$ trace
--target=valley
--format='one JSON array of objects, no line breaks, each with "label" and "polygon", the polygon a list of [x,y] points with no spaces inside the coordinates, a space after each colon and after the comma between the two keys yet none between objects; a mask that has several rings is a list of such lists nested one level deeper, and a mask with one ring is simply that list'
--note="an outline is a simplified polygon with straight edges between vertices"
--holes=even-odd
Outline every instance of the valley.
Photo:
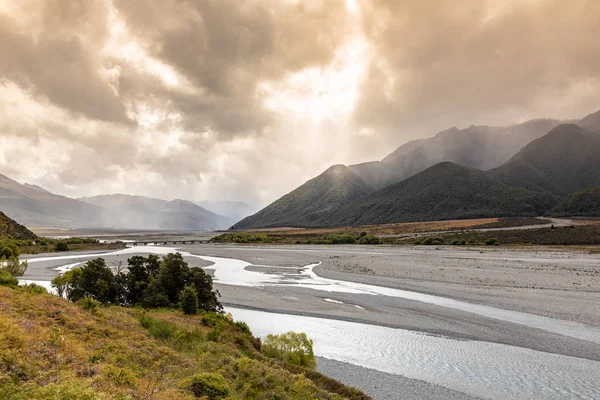
[{"label": "valley", "polygon": [[[215,286],[221,293],[221,300],[235,317],[246,320],[255,333],[263,335],[267,332],[300,328],[317,338],[317,355],[332,361],[323,361],[323,373],[337,362],[333,376],[351,385],[350,377],[362,368],[363,373],[402,375],[406,385],[420,385],[420,398],[504,398],[509,392],[512,398],[549,398],[524,378],[544,358],[550,357],[568,380],[554,386],[561,393],[594,393],[594,389],[585,387],[593,379],[589,375],[582,386],[569,376],[568,360],[578,360],[579,368],[589,363],[590,373],[597,370],[600,359],[596,342],[600,341],[600,316],[595,305],[600,287],[600,256],[577,250],[553,250],[546,248],[489,248],[352,246],[249,246],[204,244],[178,247],[190,264],[203,268],[214,276]],[[174,249],[161,246],[148,246],[96,254],[41,255],[27,256],[30,266],[22,280],[47,281],[58,273],[57,268],[67,265],[71,268],[89,258],[102,257],[114,266],[135,254],[155,253],[164,255]],[[385,345],[373,343],[350,350],[346,347],[336,347],[331,329],[370,335],[372,343],[378,335],[418,335],[403,339],[399,336],[392,341],[400,347],[390,354],[405,354],[410,358],[411,372],[404,370],[403,363],[394,364],[379,356],[373,358],[365,351],[371,345],[382,350]],[[459,359],[451,359],[455,346],[469,345],[472,354],[466,359],[482,368],[469,377],[440,370],[418,350],[428,336],[420,337],[419,332],[448,342],[435,351],[440,363],[451,362],[462,372]],[[477,359],[478,343],[496,343],[506,358],[488,357]],[[493,368],[507,369],[509,364],[513,376],[478,384],[474,376],[491,377]],[[395,389],[385,385],[377,389],[359,386],[375,398],[385,398]],[[533,351],[530,367],[517,362],[522,351]],[[347,339],[359,344],[365,339],[353,339],[353,333]],[[467,386],[455,385],[466,380],[470,382]],[[260,310],[263,314],[253,314],[247,310]]]}]

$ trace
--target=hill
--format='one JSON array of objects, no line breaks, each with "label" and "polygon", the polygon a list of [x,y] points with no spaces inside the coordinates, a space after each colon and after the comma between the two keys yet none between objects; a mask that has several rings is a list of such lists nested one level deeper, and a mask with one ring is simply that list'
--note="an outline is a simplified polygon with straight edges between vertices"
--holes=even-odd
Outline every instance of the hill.
[{"label": "hill", "polygon": [[600,187],[596,187],[573,193],[551,211],[551,215],[559,217],[570,216],[600,217]]},{"label": "hill", "polygon": [[538,191],[542,191],[563,197],[571,193],[600,185],[600,136],[578,125],[572,124],[563,124],[553,129],[549,133],[527,145],[503,165],[488,172],[489,175],[511,186],[515,186]]},{"label": "hill", "polygon": [[528,143],[542,136],[562,122],[558,120],[548,119],[538,119],[511,126],[473,126],[463,129],[453,127],[438,133],[434,137],[411,141],[401,146],[382,160],[353,165],[349,168],[375,189],[379,189],[410,177],[438,163],[447,161],[468,167],[486,170],[497,167],[506,161],[520,149]]},{"label": "hill", "polygon": [[59,297],[47,294],[38,294],[30,288],[11,288],[0,286],[2,309],[0,316],[0,399],[169,399],[176,400],[204,398],[254,399],[369,399],[358,390],[349,388],[312,370],[287,365],[266,357],[260,351],[260,342],[253,337],[245,324],[235,323],[226,317],[210,313],[197,316],[185,316],[178,311],[145,312],[139,309],[112,306],[84,309]]},{"label": "hill", "polygon": [[108,210],[110,215],[106,218],[105,225],[117,228],[164,230],[211,230],[228,227],[231,221],[225,217],[213,213],[191,202],[183,200],[177,200],[169,201],[141,196],[136,196],[120,194],[112,194],[81,198],[80,200]]},{"label": "hill", "polygon": [[310,180],[257,213],[240,221],[231,228],[236,229],[266,228],[277,227],[315,227],[322,226],[322,221],[328,220],[330,214],[346,204],[359,200],[371,193],[372,189],[359,177],[347,167],[342,165],[334,165],[317,177]]},{"label": "hill", "polygon": [[15,221],[10,218],[0,211],[0,238],[6,239],[25,240],[33,240],[37,238],[35,234],[29,230],[24,226],[19,224]]},{"label": "hill", "polygon": [[338,226],[380,224],[403,222],[493,217],[532,216],[544,214],[559,202],[552,196],[523,189],[510,187],[488,176],[480,170],[463,167],[447,161],[436,165],[406,180],[375,192],[360,201],[341,208],[326,220],[321,221],[322,226]]},{"label": "hill", "polygon": [[5,176],[0,174],[0,209],[17,220],[27,225],[39,225],[59,227],[102,227],[105,216],[105,210],[97,206],[63,196],[54,194],[37,186],[27,184],[23,185]]}]

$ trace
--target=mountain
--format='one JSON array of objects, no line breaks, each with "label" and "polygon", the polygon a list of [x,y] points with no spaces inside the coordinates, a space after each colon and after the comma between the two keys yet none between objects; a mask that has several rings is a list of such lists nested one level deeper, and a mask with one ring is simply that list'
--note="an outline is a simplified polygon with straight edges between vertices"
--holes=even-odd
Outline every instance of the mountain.
[{"label": "mountain", "polygon": [[29,225],[38,225],[62,227],[101,227],[105,216],[105,211],[100,207],[63,196],[57,195],[36,186],[27,184],[23,185],[5,176],[0,174],[0,209],[22,223]]},{"label": "mountain", "polygon": [[344,205],[358,200],[368,195],[374,190],[349,168],[343,165],[334,165],[318,176],[310,180],[257,213],[244,219],[236,224],[231,228],[238,229],[282,227],[311,227],[322,226],[322,221],[327,220],[328,216]]},{"label": "mountain", "polygon": [[528,143],[542,136],[562,122],[558,120],[548,119],[538,119],[506,127],[480,126],[471,126],[462,130],[455,127],[442,131],[430,138],[411,141],[401,146],[382,160],[352,165],[348,167],[374,188],[378,189],[403,180],[436,164],[446,161],[469,167],[485,170],[497,167],[506,161],[520,149]]},{"label": "mountain", "polygon": [[600,185],[600,135],[574,124],[563,124],[553,129],[549,133],[527,145],[503,165],[488,172],[489,175],[509,185],[549,193],[563,197],[571,193]]},{"label": "mountain", "polygon": [[573,193],[551,211],[551,215],[559,217],[572,216],[600,217],[600,187],[596,187]]},{"label": "mountain", "polygon": [[200,201],[195,203],[204,208],[212,212],[229,218],[232,222],[230,225],[244,218],[257,212],[259,208],[240,201]]},{"label": "mountain", "polygon": [[12,219],[2,212],[0,212],[0,238],[12,239],[19,240],[33,240],[37,238],[35,234],[26,228],[25,226],[21,225]]},{"label": "mountain", "polygon": [[229,227],[230,220],[207,210],[191,202],[183,200],[177,200],[169,201],[145,197],[119,194],[79,198],[81,201],[101,207],[109,211],[109,215],[105,221],[105,225],[117,228],[163,230],[211,230]]},{"label": "mountain", "polygon": [[321,226],[339,226],[381,224],[402,222],[489,217],[503,217],[531,215],[542,215],[559,202],[553,196],[523,189],[510,187],[488,176],[482,171],[448,162],[443,162],[429,168],[406,180],[379,190],[356,202],[341,208],[321,222]]},{"label": "mountain", "polygon": [[597,112],[590,114],[581,120],[578,124],[579,125],[593,132],[600,132],[600,111],[597,111]]}]

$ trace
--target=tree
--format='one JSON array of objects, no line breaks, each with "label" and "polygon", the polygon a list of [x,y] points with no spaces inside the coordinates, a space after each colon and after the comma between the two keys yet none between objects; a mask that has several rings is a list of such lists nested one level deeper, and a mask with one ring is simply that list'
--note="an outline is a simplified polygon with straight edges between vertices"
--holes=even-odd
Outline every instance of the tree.
[{"label": "tree", "polygon": [[100,302],[110,302],[114,301],[116,295],[115,276],[111,270],[106,265],[104,259],[99,258],[97,259],[88,261],[81,269],[81,288],[85,294]]},{"label": "tree", "polygon": [[176,305],[179,300],[179,295],[181,291],[186,285],[186,281],[189,274],[189,268],[187,264],[180,253],[171,253],[164,257],[160,265],[159,271],[155,278],[157,287],[168,299],[171,305]]},{"label": "tree", "polygon": [[218,291],[214,291],[212,277],[200,268],[191,268],[188,279],[190,285],[193,285],[197,296],[199,308],[205,311],[214,312],[222,312],[223,308],[218,299],[220,295]]},{"label": "tree", "polygon": [[144,292],[148,286],[150,276],[148,270],[147,265],[149,264],[148,259],[141,256],[135,256],[128,259],[128,273],[126,274],[127,300],[127,304],[136,304],[142,301]]},{"label": "tree", "polygon": [[279,335],[267,335],[262,345],[261,350],[265,356],[278,359],[285,362],[305,367],[312,368],[316,368],[316,359],[313,350],[313,341],[309,339],[305,333],[298,333],[291,331],[287,333]]},{"label": "tree", "polygon": [[196,293],[196,289],[192,285],[188,285],[181,291],[180,296],[180,306],[183,312],[188,315],[196,314],[198,309],[198,298]]}]

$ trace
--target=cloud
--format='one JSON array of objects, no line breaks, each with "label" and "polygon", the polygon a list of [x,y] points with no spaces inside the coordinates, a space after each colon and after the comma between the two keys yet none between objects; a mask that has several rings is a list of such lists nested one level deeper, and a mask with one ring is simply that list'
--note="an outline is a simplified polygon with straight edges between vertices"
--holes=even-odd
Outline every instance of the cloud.
[{"label": "cloud", "polygon": [[556,0],[485,1],[469,0],[460,2],[426,0],[417,2],[406,1],[376,0],[363,3],[365,14],[364,26],[375,52],[368,79],[363,83],[362,96],[356,115],[359,124],[398,135],[419,135],[455,125],[486,124],[506,124],[520,119],[540,117],[568,117],[579,116],[598,107],[600,99],[600,42],[594,39],[600,35],[600,5],[595,0],[578,0],[571,2]]},{"label": "cloud", "polygon": [[264,205],[336,163],[353,163],[381,158],[409,139],[425,136],[454,125],[504,124],[535,117],[579,117],[598,108],[600,101],[600,24],[600,10],[596,1],[575,0],[569,4],[556,0],[466,0],[459,5],[451,1],[333,0],[44,0],[0,1],[0,173],[71,196],[119,192],[169,198],[245,200]]}]

